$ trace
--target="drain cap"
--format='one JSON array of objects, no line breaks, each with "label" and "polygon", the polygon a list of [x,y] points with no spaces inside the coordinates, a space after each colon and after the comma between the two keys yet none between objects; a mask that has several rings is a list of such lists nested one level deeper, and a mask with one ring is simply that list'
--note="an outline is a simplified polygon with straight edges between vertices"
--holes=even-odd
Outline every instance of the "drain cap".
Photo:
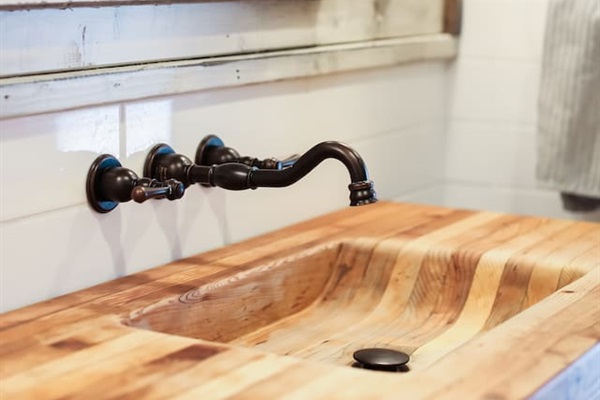
[{"label": "drain cap", "polygon": [[385,371],[407,371],[405,365],[410,359],[409,355],[403,352],[390,349],[380,348],[369,348],[356,351],[353,355],[354,359],[360,364],[357,366],[366,369]]}]

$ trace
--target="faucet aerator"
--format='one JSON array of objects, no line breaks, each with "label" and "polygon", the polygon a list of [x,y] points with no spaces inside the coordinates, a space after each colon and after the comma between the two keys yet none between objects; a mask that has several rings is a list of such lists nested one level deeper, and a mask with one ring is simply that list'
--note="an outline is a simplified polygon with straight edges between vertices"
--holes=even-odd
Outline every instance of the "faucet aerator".
[{"label": "faucet aerator", "polygon": [[350,206],[359,206],[371,204],[377,202],[376,193],[373,187],[373,182],[369,180],[365,181],[353,182],[348,187],[350,191]]}]

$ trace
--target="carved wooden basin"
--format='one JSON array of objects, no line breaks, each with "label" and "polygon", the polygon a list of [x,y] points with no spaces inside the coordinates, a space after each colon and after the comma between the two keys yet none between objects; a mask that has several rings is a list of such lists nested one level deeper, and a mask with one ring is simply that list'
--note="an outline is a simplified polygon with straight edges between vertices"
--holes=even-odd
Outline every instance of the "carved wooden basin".
[{"label": "carved wooden basin", "polygon": [[256,348],[267,352],[344,365],[351,365],[354,350],[370,347],[381,347],[400,350],[411,355],[410,369],[424,368],[480,333],[491,329],[580,277],[587,271],[570,270],[568,265],[540,265],[536,262],[515,264],[509,257],[498,257],[502,250],[481,253],[472,248],[454,247],[448,244],[431,245],[417,241],[406,243],[397,239],[377,241],[365,237],[322,245],[266,264],[232,272],[229,276],[176,296],[165,299],[130,314],[123,322],[130,326],[200,339]]}]

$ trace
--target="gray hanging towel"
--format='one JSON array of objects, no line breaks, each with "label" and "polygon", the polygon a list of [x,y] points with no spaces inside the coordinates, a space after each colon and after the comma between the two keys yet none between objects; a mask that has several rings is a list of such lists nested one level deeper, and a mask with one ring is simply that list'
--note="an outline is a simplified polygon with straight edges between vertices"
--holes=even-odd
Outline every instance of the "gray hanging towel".
[{"label": "gray hanging towel", "polygon": [[550,0],[549,4],[541,73],[540,91],[538,106],[538,143],[537,178],[543,185],[566,193],[596,198],[600,198],[600,0]]}]

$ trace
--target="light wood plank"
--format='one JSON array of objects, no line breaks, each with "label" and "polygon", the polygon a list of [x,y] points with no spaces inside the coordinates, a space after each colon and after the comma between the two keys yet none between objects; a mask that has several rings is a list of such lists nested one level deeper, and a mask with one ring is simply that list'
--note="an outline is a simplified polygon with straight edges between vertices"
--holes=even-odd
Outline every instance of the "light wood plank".
[{"label": "light wood plank", "polygon": [[85,71],[37,75],[0,79],[0,118],[8,118],[109,103],[113,103],[152,97],[174,95],[196,91],[279,80],[304,77],[369,68],[390,66],[411,62],[450,59],[456,54],[456,40],[448,34],[435,34],[407,38],[387,39],[347,44],[320,46],[304,49],[273,51],[249,55],[216,57],[203,59],[152,63],[131,66],[103,68]]},{"label": "light wood plank", "polygon": [[[165,2],[159,5],[111,6],[108,2],[94,7],[77,7],[78,1],[70,1],[70,10],[48,9],[34,9],[3,11],[19,1],[0,0],[0,43],[3,55],[0,61],[0,76],[21,76],[52,72],[81,70],[164,61],[197,59],[217,56],[249,54],[258,52],[377,40],[390,38],[442,33],[442,0],[388,0],[384,3],[378,0],[314,0],[292,1],[266,0],[240,0]],[[39,4],[50,8],[54,4],[52,0]]]}]

